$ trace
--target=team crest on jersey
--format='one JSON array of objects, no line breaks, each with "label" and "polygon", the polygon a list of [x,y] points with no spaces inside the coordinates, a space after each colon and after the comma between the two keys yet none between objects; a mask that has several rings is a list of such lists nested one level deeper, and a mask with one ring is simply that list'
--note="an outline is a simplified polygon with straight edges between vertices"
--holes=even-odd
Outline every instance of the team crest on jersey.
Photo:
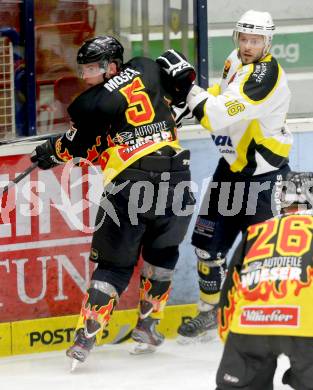
[{"label": "team crest on jersey", "polygon": [[231,61],[229,59],[225,61],[223,72],[223,79],[226,79],[230,69],[231,65]]},{"label": "team crest on jersey", "polygon": [[113,142],[117,144],[128,144],[133,138],[133,133],[131,132],[120,132],[122,133],[117,133],[113,139]]}]

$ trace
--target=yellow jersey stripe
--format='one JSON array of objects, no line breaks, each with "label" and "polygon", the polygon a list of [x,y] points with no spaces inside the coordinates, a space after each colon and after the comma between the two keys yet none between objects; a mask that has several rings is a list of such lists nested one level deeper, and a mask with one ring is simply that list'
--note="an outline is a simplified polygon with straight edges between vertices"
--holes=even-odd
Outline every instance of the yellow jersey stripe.
[{"label": "yellow jersey stripe", "polygon": [[287,158],[289,154],[291,148],[291,144],[284,144],[273,138],[265,138],[262,132],[261,127],[258,120],[256,119],[251,121],[239,143],[236,149],[237,153],[237,159],[230,167],[233,172],[242,171],[244,167],[246,167],[248,163],[247,156],[248,149],[252,140],[254,140],[257,145],[261,145],[268,149],[271,153],[282,157]]}]

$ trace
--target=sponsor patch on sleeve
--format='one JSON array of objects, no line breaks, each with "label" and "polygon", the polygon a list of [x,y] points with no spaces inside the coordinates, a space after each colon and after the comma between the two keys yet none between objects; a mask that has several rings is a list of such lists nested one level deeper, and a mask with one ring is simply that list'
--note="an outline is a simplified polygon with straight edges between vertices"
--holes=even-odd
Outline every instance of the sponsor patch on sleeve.
[{"label": "sponsor patch on sleeve", "polygon": [[223,70],[223,76],[222,74],[223,79],[226,79],[231,66],[231,62],[228,58],[225,62]]},{"label": "sponsor patch on sleeve", "polygon": [[71,125],[67,132],[65,133],[66,137],[69,141],[73,141],[74,138],[77,131],[77,130],[72,123]]}]

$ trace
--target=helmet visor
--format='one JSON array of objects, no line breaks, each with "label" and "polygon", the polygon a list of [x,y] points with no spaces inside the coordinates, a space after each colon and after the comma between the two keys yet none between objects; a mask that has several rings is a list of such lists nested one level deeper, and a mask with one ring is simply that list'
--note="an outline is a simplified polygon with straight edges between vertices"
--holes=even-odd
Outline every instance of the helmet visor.
[{"label": "helmet visor", "polygon": [[93,77],[95,77],[103,74],[107,72],[108,66],[108,61],[103,61],[105,62],[101,62],[101,64],[97,62],[94,63],[80,64],[77,65],[77,72],[79,77],[83,79]]}]

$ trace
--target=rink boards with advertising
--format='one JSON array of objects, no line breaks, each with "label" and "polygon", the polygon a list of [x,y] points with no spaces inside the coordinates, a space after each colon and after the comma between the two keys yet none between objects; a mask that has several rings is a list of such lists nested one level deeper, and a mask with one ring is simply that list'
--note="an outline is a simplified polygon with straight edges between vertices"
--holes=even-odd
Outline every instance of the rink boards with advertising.
[{"label": "rink boards with advertising", "polygon": [[[36,170],[24,179],[7,195],[2,198],[0,224],[0,355],[23,353],[29,351],[49,350],[53,348],[64,349],[73,333],[84,293],[95,265],[88,260],[92,233],[90,229],[96,213],[98,201],[103,189],[102,175],[92,167],[75,167],[69,172],[64,172],[61,166],[48,171]],[[167,310],[177,310],[176,320],[167,315],[159,327],[168,326],[175,333],[183,316],[190,316],[190,309],[193,313],[199,294],[194,249],[190,243],[191,234],[198,209],[196,209],[186,237],[180,248],[180,256],[174,275],[173,286]],[[183,147],[191,149],[191,171],[198,208],[208,181],[216,166],[218,154],[208,132],[200,126],[189,126],[180,131]],[[129,287],[122,297],[109,329],[110,336],[103,338],[111,343],[118,340],[130,330],[128,320],[135,321],[135,310],[138,302],[139,270],[141,265],[139,260]],[[287,121],[295,137],[290,160],[291,167],[295,170],[312,170],[312,162],[310,150],[313,140],[313,118]],[[0,147],[0,187],[4,186],[26,168],[30,165],[29,154],[36,147],[35,143],[23,143]],[[176,305],[180,305],[177,309],[173,309]],[[127,314],[130,309],[131,317]]]},{"label": "rink boards with advertising", "polygon": [[[74,333],[78,317],[76,314],[71,316],[54,317],[38,319],[26,320],[0,324],[0,356],[5,356],[38,352],[45,352],[64,349],[70,346],[73,341]],[[125,310],[115,311],[107,328],[104,329],[99,345],[108,343],[113,344],[117,344],[131,340],[131,331],[135,326],[137,319],[137,309]],[[187,319],[193,317],[196,313],[196,304],[187,305],[169,306],[165,309],[165,315],[158,328],[167,338],[173,338],[177,337],[177,330],[181,323]]]}]

